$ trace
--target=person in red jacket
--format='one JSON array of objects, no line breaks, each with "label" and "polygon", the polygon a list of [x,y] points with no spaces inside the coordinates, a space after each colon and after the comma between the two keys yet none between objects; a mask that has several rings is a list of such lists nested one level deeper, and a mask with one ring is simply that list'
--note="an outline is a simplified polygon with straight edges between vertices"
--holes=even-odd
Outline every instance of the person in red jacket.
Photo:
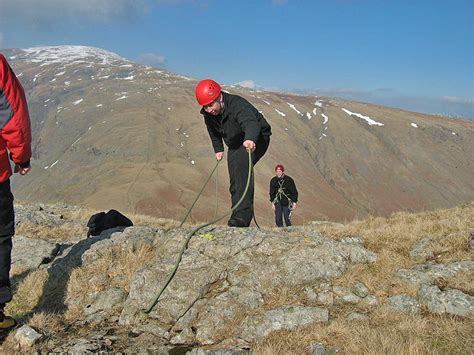
[{"label": "person in red jacket", "polygon": [[23,88],[3,55],[0,53],[0,331],[8,330],[16,326],[16,321],[11,317],[4,315],[4,307],[12,298],[9,275],[11,264],[12,238],[15,231],[13,197],[10,187],[10,178],[12,171],[10,163],[10,158],[15,166],[14,171],[22,175],[26,175],[30,169],[31,147],[31,134],[30,121],[26,98]]}]

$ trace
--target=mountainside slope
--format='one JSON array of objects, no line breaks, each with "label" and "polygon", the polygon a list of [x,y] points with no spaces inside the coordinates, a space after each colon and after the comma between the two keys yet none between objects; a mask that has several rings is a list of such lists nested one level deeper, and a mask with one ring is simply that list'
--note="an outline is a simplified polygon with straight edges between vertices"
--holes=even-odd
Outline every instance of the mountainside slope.
[{"label": "mountainside slope", "polygon": [[[61,201],[101,209],[115,208],[123,211],[179,219],[183,216],[215,164],[213,151],[194,96],[195,81],[182,76],[136,64],[111,53],[96,48],[71,46],[10,50],[5,53],[27,91],[34,132],[34,168],[27,179],[14,179],[17,199],[47,202]],[[474,122],[421,114],[373,105],[335,99],[250,90],[227,85],[224,90],[244,96],[261,110],[272,126],[273,134],[268,153],[256,167],[256,212],[258,220],[270,224],[273,218],[268,199],[268,184],[277,163],[283,163],[296,182],[300,193],[300,208],[294,213],[294,223],[302,223],[316,219],[347,220],[370,213],[386,215],[397,210],[415,211],[460,205],[474,200],[474,183],[472,177],[474,169]],[[216,207],[216,186],[210,183],[192,215],[193,220],[208,220],[214,216]],[[220,215],[229,209],[227,169],[224,162],[219,169],[217,202]]]}]

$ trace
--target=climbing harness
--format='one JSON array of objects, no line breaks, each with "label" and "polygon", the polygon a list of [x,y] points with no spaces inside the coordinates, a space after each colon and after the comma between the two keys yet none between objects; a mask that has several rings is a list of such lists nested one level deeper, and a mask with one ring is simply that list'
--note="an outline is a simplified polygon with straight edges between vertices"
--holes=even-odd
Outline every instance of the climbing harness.
[{"label": "climbing harness", "polygon": [[281,197],[282,195],[286,197],[288,201],[288,207],[290,212],[288,218],[289,216],[290,222],[293,210],[293,202],[289,196],[285,193],[283,186],[284,181],[285,180],[281,179],[278,181],[279,187],[273,202],[276,203],[281,203]]},{"label": "climbing harness", "polygon": [[293,202],[290,198],[285,192],[283,186],[284,181],[282,178],[279,182],[278,180],[279,187],[277,191],[276,195],[273,202],[276,203],[280,203],[281,201],[281,197],[282,195],[286,197],[288,201],[288,205],[290,210],[293,210]]},{"label": "climbing harness", "polygon": [[[146,310],[143,310],[144,313],[149,314],[153,310],[154,306],[158,303],[159,299],[173,278],[176,273],[180,263],[185,250],[187,249],[189,242],[191,238],[195,233],[201,229],[217,222],[223,219],[232,213],[242,202],[248,191],[250,184],[251,177],[253,173],[253,166],[252,161],[251,152],[252,151],[248,150],[248,162],[249,160],[248,171],[249,171],[245,188],[243,193],[236,205],[232,207],[230,211],[222,216],[212,221],[199,226],[195,228],[188,234],[178,255],[177,260],[173,269],[154,301]],[[211,173],[204,186],[199,193],[190,209],[183,220],[180,226],[181,227],[188,216],[191,210],[194,206],[207,183],[219,164],[219,160]]]}]

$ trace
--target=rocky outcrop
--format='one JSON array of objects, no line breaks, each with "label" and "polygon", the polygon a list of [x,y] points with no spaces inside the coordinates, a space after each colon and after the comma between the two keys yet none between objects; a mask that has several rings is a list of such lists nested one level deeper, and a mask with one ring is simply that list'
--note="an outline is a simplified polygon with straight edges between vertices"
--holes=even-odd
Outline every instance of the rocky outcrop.
[{"label": "rocky outcrop", "polygon": [[[292,238],[282,234],[254,229],[231,229],[219,227],[212,232],[213,238],[193,237],[176,275],[147,319],[143,319],[143,311],[153,300],[174,264],[179,243],[183,238],[184,233],[175,232],[157,235],[154,245],[159,251],[156,259],[136,274],[120,317],[120,323],[125,325],[137,322],[158,322],[171,330],[170,339],[172,343],[187,343],[214,344],[223,340],[229,324],[244,322],[251,322],[256,319],[260,326],[252,338],[245,332],[243,338],[252,342],[266,335],[273,329],[284,329],[293,325],[273,319],[271,312],[261,313],[265,298],[283,286],[298,288],[305,287],[318,287],[343,274],[351,263],[374,263],[377,257],[361,245],[360,241],[338,241],[319,239]],[[327,321],[327,309],[318,309],[317,321]],[[302,312],[315,312],[315,309],[302,307],[295,313],[285,312],[292,315]],[[321,290],[320,294],[331,294],[331,290]],[[318,305],[318,296],[309,304]],[[262,314],[261,318],[252,318],[257,314]],[[284,305],[295,308],[301,305]],[[292,318],[282,315],[287,320]]]},{"label": "rocky outcrop", "polygon": [[[42,312],[56,312],[71,308],[80,310],[83,316],[74,326],[103,329],[87,337],[70,339],[59,346],[47,348],[59,352],[73,351],[80,352],[111,350],[114,342],[121,338],[113,334],[119,326],[135,342],[145,342],[150,351],[166,353],[172,349],[193,349],[190,353],[244,353],[276,331],[294,331],[313,324],[330,324],[331,316],[343,308],[342,319],[352,322],[368,322],[376,307],[385,306],[399,313],[420,314],[422,308],[434,314],[446,314],[469,318],[474,312],[474,298],[458,289],[439,287],[438,280],[448,280],[461,272],[468,272],[474,270],[474,262],[465,260],[443,264],[424,261],[431,258],[424,251],[410,256],[425,263],[397,271],[396,275],[419,289],[415,296],[400,294],[384,299],[375,287],[356,279],[343,285],[339,280],[357,264],[369,264],[377,268],[377,255],[364,247],[362,238],[347,236],[337,240],[323,238],[314,226],[294,227],[287,229],[230,228],[221,226],[204,230],[192,237],[174,277],[149,314],[144,312],[152,303],[175,265],[178,253],[190,229],[184,228],[166,229],[137,226],[106,230],[98,236],[88,238],[78,234],[76,242],[45,240],[16,236],[13,262],[27,272],[38,268],[47,269],[48,279],[37,307]],[[138,260],[141,266],[126,280],[118,269],[121,264],[113,255],[132,255],[142,248],[154,251],[145,262]],[[88,279],[88,287],[80,297],[69,297],[67,293],[70,274],[77,268],[96,270]],[[33,220],[46,223],[54,228],[62,223],[71,223],[43,209],[28,209],[20,213],[20,223],[30,212]],[[42,340],[43,336],[26,328],[17,334],[17,342],[30,346]],[[324,346],[317,342],[311,353],[323,353]],[[107,264],[103,262],[104,255],[112,255]],[[138,349],[131,346],[126,351],[134,352]],[[422,251],[427,244],[418,243]],[[203,349],[210,346],[215,350]]]},{"label": "rocky outcrop", "polygon": [[[411,269],[402,269],[398,271],[397,275],[401,278],[417,286],[418,288],[418,299],[421,304],[426,306],[430,312],[438,314],[448,314],[462,316],[469,316],[474,314],[474,297],[459,290],[449,289],[441,290],[435,283],[440,280],[448,280],[460,272],[471,272],[474,268],[474,261],[467,260],[445,264],[433,264],[435,263],[417,265]],[[417,313],[420,305],[413,299],[408,300],[406,297],[395,298],[389,301],[390,305],[395,308],[406,312]]]}]

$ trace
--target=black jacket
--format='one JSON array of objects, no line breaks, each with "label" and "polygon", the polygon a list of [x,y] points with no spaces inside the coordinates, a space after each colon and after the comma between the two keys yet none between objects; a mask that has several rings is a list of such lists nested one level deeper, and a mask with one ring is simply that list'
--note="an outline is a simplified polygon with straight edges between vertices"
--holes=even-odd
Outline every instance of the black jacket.
[{"label": "black jacket", "polygon": [[[280,178],[276,176],[271,179],[270,184],[270,201],[273,202],[279,203],[284,206],[288,206],[288,198],[295,203],[298,201],[298,192],[295,184],[293,179],[290,176],[284,175]],[[279,193],[280,186],[282,187],[283,193]]]},{"label": "black jacket", "polygon": [[260,112],[243,97],[222,92],[224,105],[221,114],[216,116],[209,114],[202,108],[200,112],[204,117],[206,126],[215,152],[224,152],[223,140],[229,148],[235,149],[242,145],[245,140],[251,140],[256,143],[260,136],[271,136],[271,127]]}]

